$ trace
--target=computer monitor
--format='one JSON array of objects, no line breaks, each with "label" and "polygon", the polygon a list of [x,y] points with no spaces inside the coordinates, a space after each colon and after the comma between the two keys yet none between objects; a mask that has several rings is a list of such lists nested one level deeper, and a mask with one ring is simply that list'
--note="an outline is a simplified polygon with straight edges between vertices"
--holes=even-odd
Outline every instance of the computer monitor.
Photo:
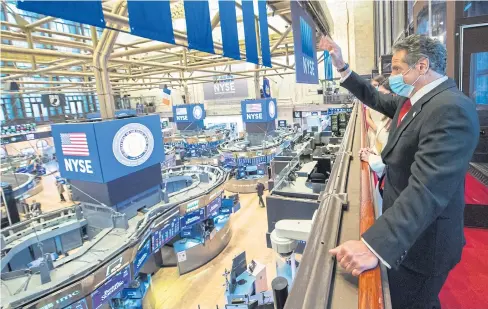
[{"label": "computer monitor", "polygon": [[312,126],[311,129],[312,132],[318,132],[319,131],[318,126]]},{"label": "computer monitor", "polygon": [[232,269],[235,273],[236,278],[237,277],[239,276],[247,270],[247,263],[246,256],[246,252],[244,251],[233,259],[232,264]]}]

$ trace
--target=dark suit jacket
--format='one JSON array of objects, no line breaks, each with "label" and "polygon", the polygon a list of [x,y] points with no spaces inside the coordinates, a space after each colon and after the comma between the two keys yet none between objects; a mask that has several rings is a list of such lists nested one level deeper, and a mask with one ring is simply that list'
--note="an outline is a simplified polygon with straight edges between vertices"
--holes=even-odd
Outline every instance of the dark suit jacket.
[{"label": "dark suit jacket", "polygon": [[371,228],[361,236],[392,268],[397,268],[400,264],[418,273],[432,276],[447,272],[459,262],[465,241],[463,232],[464,192],[464,178],[479,137],[479,125],[475,104],[458,89],[453,81],[449,79],[425,95],[415,103],[397,128],[398,115],[406,98],[382,94],[377,91],[366,81],[353,72],[342,85],[368,106],[393,119],[387,144],[381,154],[386,166],[386,178],[383,196],[383,213]]}]

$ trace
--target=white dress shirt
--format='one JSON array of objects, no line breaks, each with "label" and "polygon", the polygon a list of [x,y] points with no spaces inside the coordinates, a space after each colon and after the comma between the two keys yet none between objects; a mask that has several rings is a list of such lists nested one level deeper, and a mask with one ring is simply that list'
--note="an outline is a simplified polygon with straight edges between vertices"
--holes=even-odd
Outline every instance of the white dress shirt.
[{"label": "white dress shirt", "polygon": [[[417,102],[425,95],[441,84],[448,79],[447,75],[442,77],[437,79],[426,85],[416,92],[410,99],[411,104],[412,106]],[[382,259],[380,255],[376,253],[376,252],[362,237],[361,240],[376,257],[388,268],[391,269],[391,267],[386,261]],[[347,75],[340,79],[341,83],[345,81],[350,75],[352,73],[352,69]]]}]

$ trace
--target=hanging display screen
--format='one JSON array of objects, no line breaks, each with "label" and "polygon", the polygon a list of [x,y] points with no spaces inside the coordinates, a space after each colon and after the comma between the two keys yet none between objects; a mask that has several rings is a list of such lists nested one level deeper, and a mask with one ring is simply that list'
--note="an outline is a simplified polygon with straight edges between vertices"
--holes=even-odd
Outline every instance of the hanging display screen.
[{"label": "hanging display screen", "polygon": [[150,256],[151,252],[151,238],[148,237],[145,241],[143,245],[138,251],[136,255],[133,263],[134,265],[134,275],[136,275],[140,270],[143,266],[144,264]]},{"label": "hanging display screen", "polygon": [[182,228],[193,225],[202,221],[205,219],[205,208],[204,208],[199,209],[199,210],[188,213],[180,219],[181,227]]},{"label": "hanging display screen", "polygon": [[163,227],[152,234],[152,251],[155,252],[167,243],[174,237],[179,234],[180,230],[180,217],[176,215],[176,216],[171,217]]},{"label": "hanging display screen", "polygon": [[128,265],[121,270],[121,271],[110,278],[93,292],[91,295],[92,301],[92,308],[97,309],[101,308],[104,304],[108,302],[118,293],[125,287],[128,286],[131,280],[130,270],[130,266]]},{"label": "hanging display screen", "polygon": [[206,212],[207,216],[211,216],[212,214],[220,209],[222,200],[221,196],[219,196],[216,198],[206,206]]}]

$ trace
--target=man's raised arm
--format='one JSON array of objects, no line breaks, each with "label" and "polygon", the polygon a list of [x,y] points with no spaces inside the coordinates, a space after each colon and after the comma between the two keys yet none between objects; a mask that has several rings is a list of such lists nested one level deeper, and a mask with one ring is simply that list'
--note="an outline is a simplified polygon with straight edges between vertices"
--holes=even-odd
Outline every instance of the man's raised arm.
[{"label": "man's raised arm", "polygon": [[319,44],[319,48],[323,50],[328,50],[331,57],[333,66],[338,69],[341,75],[341,85],[352,93],[361,101],[373,109],[391,118],[393,118],[399,104],[404,102],[406,98],[397,96],[383,94],[377,91],[373,86],[350,69],[348,65],[343,59],[341,49],[329,36],[322,38]]}]

